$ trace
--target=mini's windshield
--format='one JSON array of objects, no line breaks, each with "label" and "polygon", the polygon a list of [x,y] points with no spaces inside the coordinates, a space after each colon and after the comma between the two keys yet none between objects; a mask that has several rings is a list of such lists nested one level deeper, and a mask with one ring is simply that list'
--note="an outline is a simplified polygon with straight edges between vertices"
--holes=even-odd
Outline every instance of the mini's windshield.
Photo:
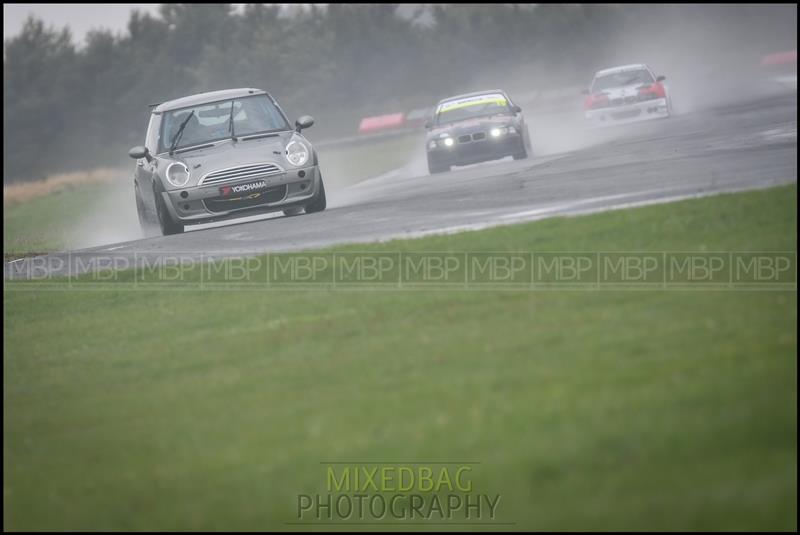
[{"label": "mini's windshield", "polygon": [[219,141],[231,137],[230,119],[233,112],[233,129],[238,138],[266,132],[288,130],[289,126],[285,117],[265,94],[256,96],[231,99],[165,112],[161,127],[162,133],[159,140],[159,152],[167,152],[181,125],[194,110],[194,114],[189,119],[176,147],[177,150],[186,147]]},{"label": "mini's windshield", "polygon": [[597,77],[593,82],[591,92],[596,93],[611,88],[632,85],[650,84],[655,81],[647,69],[634,70],[622,72],[617,72]]},{"label": "mini's windshield", "polygon": [[439,105],[436,111],[436,123],[441,125],[445,123],[458,121],[475,117],[508,113],[511,113],[510,104],[504,95],[499,93],[487,94],[463,98],[444,102]]}]

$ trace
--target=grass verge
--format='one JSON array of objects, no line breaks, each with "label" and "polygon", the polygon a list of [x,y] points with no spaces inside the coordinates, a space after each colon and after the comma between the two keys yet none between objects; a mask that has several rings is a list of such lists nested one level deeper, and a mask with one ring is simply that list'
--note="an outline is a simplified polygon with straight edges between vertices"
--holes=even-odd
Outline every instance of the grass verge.
[{"label": "grass verge", "polygon": [[95,208],[97,198],[107,194],[115,185],[103,183],[96,185],[77,184],[55,190],[41,196],[29,198],[4,207],[3,222],[3,252],[10,255],[59,251],[66,249],[71,229],[80,222],[87,212]]},{"label": "grass verge", "polygon": [[[426,291],[365,292],[355,291],[37,291],[6,284],[4,335],[4,529],[290,529],[297,516],[298,494],[327,493],[324,461],[475,461],[474,492],[502,495],[495,520],[519,529],[795,530],[797,526],[797,304],[795,292],[741,291]],[[339,249],[366,251],[642,251],[796,251],[796,185],[575,218],[563,218],[468,233]]]}]

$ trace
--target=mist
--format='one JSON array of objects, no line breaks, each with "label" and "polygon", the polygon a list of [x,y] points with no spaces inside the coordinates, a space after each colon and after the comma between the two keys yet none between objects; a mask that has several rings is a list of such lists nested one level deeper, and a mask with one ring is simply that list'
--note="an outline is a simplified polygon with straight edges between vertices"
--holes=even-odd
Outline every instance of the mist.
[{"label": "mist", "polygon": [[[133,162],[124,156],[128,148],[142,141],[149,111],[147,104],[211,90],[248,86],[267,89],[280,101],[291,120],[302,114],[313,114],[317,123],[307,134],[311,142],[327,142],[355,136],[357,122],[364,116],[431,107],[442,98],[471,91],[502,88],[523,107],[537,157],[580,150],[627,136],[625,129],[587,131],[583,119],[581,89],[587,87],[597,69],[630,63],[645,63],[665,78],[678,117],[779,92],[774,71],[759,64],[762,55],[796,47],[797,5],[569,5],[455,5],[391,6],[347,5],[315,6],[289,14],[270,6],[250,6],[238,11],[219,5],[163,5],[159,17],[134,13],[125,34],[117,36],[99,31],[88,34],[86,46],[78,50],[68,35],[30,19],[21,35],[4,42],[4,183],[42,178],[54,173],[111,166],[133,171]],[[86,247],[140,238],[130,182],[117,184],[97,200],[80,222],[69,222],[72,247]],[[321,149],[321,160],[333,162],[327,172],[334,206],[349,185],[370,178],[349,146]],[[412,150],[387,150],[387,167],[376,171],[373,177],[403,169],[409,177],[424,173],[424,131],[420,129]]]}]

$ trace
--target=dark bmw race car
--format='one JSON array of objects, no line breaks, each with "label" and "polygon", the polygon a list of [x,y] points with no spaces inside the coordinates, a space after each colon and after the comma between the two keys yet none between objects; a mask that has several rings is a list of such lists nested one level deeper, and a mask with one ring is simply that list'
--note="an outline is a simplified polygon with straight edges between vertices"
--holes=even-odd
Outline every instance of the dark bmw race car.
[{"label": "dark bmw race car", "polygon": [[531,153],[529,133],[519,106],[513,104],[505,92],[501,90],[492,90],[461,95],[445,99],[439,102],[435,110],[433,119],[425,125],[429,131],[426,142],[428,166],[431,174],[448,171],[452,165],[464,165],[511,156],[516,160],[526,158]]},{"label": "dark bmw race car", "polygon": [[258,89],[242,88],[199,94],[159,104],[152,111],[144,145],[132,148],[128,154],[137,161],[134,179],[135,198],[140,222],[146,235],[157,228],[165,235],[183,232],[185,225],[210,222],[268,212],[281,211],[288,215],[317,212],[326,209],[326,196],[315,150],[300,131],[314,124],[310,116],[300,117],[292,128],[284,113],[270,94]]}]

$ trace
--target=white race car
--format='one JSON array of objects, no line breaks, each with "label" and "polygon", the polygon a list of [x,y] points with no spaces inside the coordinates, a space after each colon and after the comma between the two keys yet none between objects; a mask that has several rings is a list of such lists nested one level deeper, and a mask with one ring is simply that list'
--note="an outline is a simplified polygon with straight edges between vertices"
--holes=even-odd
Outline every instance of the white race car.
[{"label": "white race car", "polygon": [[650,119],[671,117],[672,107],[667,86],[663,83],[665,76],[655,76],[650,68],[644,64],[632,64],[600,70],[596,73],[588,90],[584,90],[585,97],[584,106],[585,118],[591,126],[607,126],[641,121]]}]

